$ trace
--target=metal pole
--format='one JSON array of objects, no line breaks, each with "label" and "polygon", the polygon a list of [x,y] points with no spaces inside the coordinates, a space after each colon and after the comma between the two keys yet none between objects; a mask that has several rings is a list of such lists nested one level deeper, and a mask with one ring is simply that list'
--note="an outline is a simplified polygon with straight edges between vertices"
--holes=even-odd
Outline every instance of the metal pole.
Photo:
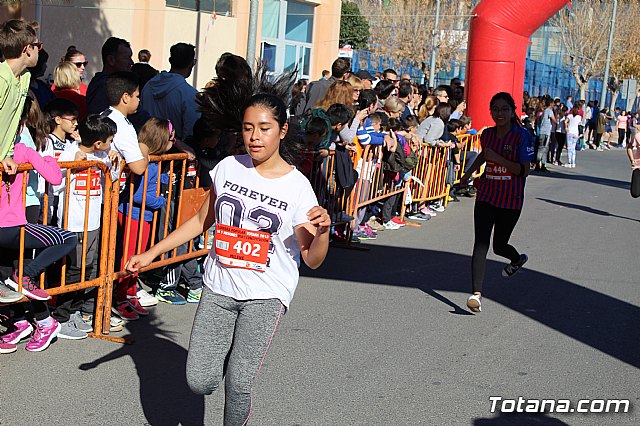
[{"label": "metal pole", "polygon": [[247,52],[246,59],[249,64],[251,68],[255,70],[256,62],[256,47],[257,29],[259,9],[259,0],[250,0],[250,13],[249,26],[248,37]]},{"label": "metal pole", "polygon": [[613,15],[611,21],[610,33],[608,45],[606,62],[604,74],[603,79],[602,91],[600,101],[600,107],[603,108],[605,107],[606,98],[608,83],[610,68],[611,53],[614,36],[617,11],[617,0],[614,0],[613,5]]},{"label": "metal pole", "polygon": [[429,85],[436,88],[435,81],[435,70],[437,53],[438,33],[440,13],[440,0],[436,0],[436,12],[434,29],[433,36],[433,45],[431,59],[430,68]]}]

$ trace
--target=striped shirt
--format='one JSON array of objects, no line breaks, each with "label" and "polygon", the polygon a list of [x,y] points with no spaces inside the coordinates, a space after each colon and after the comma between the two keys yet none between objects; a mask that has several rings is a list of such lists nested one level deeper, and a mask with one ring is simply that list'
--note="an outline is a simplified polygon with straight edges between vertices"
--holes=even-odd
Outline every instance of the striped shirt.
[{"label": "striped shirt", "polygon": [[[484,173],[478,182],[478,188],[477,201],[483,201],[499,208],[522,210],[524,197],[525,178],[511,173],[505,167],[487,160]],[[497,136],[497,131],[495,127],[486,129],[481,136],[481,143],[482,149],[491,149],[499,155],[510,161],[525,164],[534,160],[534,149],[533,142],[528,132],[523,128],[517,125],[513,125],[510,131],[500,140]]]}]

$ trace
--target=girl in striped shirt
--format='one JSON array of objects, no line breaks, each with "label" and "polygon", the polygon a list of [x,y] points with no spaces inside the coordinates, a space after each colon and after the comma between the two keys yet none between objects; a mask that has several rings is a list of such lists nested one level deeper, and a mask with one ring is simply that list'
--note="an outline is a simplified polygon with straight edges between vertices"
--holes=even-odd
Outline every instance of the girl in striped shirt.
[{"label": "girl in striped shirt", "polygon": [[475,236],[472,260],[472,295],[468,298],[467,305],[473,312],[481,312],[481,294],[486,266],[486,257],[493,230],[493,248],[495,253],[512,261],[504,269],[502,275],[509,278],[521,268],[528,259],[527,255],[521,254],[508,242],[520,216],[523,205],[525,181],[534,157],[534,147],[529,133],[523,128],[517,115],[515,103],[511,95],[505,92],[500,92],[491,99],[490,106],[491,115],[497,126],[486,129],[481,136],[482,151],[461,179],[460,185],[465,186],[470,176],[486,162],[485,172],[478,181],[478,189],[474,211],[474,232]]}]

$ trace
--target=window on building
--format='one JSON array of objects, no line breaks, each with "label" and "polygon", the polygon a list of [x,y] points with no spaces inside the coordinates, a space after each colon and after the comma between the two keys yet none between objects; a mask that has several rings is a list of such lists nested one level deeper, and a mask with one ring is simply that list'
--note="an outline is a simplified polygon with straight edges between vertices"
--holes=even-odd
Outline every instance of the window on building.
[{"label": "window on building", "polygon": [[291,71],[297,67],[299,74],[299,78],[310,78],[310,71],[311,57],[313,53],[314,9],[313,5],[290,0],[263,0],[262,33],[262,59],[266,61],[270,71],[277,73],[285,71]]},{"label": "window on building", "polygon": [[199,10],[203,12],[211,12],[215,11],[218,15],[231,16],[232,14],[232,4],[233,0],[166,0],[166,5],[169,7],[173,7],[191,10]]}]

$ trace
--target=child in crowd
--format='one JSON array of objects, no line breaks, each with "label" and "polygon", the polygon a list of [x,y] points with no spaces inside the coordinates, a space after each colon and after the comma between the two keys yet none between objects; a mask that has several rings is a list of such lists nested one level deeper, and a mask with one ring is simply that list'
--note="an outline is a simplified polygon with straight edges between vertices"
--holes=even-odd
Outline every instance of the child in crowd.
[{"label": "child in crowd", "polygon": [[[462,116],[459,120],[463,123],[463,128],[460,134],[475,135],[479,132],[474,128],[473,127],[472,122],[472,118],[469,116]],[[535,120],[535,113],[532,108],[531,111],[531,115],[526,116],[529,118],[533,121]]]},{"label": "child in crowd", "polygon": [[[142,228],[142,232],[140,244],[141,251],[145,251],[148,246],[154,211],[157,211],[165,206],[167,201],[165,197],[156,195],[158,186],[161,178],[157,163],[149,163],[148,168],[145,201],[145,205],[142,204],[145,187],[144,176],[135,176],[134,184],[133,206],[129,206],[129,186],[121,193],[118,217],[119,233],[119,240],[126,245],[123,249],[120,265],[124,265],[127,260],[137,252],[139,229]],[[139,142],[150,155],[159,155],[171,149],[175,140],[175,134],[169,120],[150,118],[142,128],[138,137]],[[137,277],[131,275],[120,279],[116,286],[116,303],[114,308],[122,319],[129,320],[137,320],[141,315],[145,317],[149,313],[141,306],[137,296]],[[126,244],[127,222],[131,222],[128,237],[128,246]],[[162,175],[164,183],[168,183],[168,176]]]},{"label": "child in crowd", "polygon": [[[76,170],[66,170],[65,173],[69,173],[69,192],[67,201],[65,179],[60,192],[60,201],[58,205],[58,226],[74,233],[79,241],[71,255],[67,265],[66,284],[96,279],[98,271],[98,256],[100,245],[100,227],[102,212],[103,190],[104,186],[102,173],[99,169],[89,168]],[[120,158],[117,152],[111,150],[111,144],[116,131],[116,125],[110,118],[91,114],[78,128],[81,141],[72,144],[59,156],[58,161],[99,161],[104,163],[111,169],[111,180],[118,180]],[[84,339],[92,328],[82,320],[82,314],[91,315],[93,311],[89,298],[89,292],[81,291],[60,295],[57,299],[57,308],[51,314],[61,325],[59,337],[73,340]],[[85,276],[82,277],[82,261],[83,251],[85,255]],[[66,203],[68,207],[66,225],[64,210]],[[87,219],[85,222],[85,211],[88,207]],[[85,230],[87,238],[83,242]],[[87,196],[90,200],[87,208]]]},{"label": "child in crowd", "polygon": [[[37,101],[34,96],[29,96],[25,102],[25,123],[21,132],[18,138],[20,142],[40,153],[42,157],[49,156],[53,156],[52,145],[48,137],[49,131],[49,123],[41,110]],[[41,209],[42,199],[45,189],[45,179],[34,170],[29,172],[29,178],[26,195],[26,216],[29,223],[38,223],[41,218]]]},{"label": "child in crowd", "polygon": [[72,102],[66,99],[59,98],[52,101],[47,104],[44,109],[44,113],[48,116],[50,127],[50,133],[49,137],[55,158],[58,159],[59,155],[65,150],[67,146],[79,139],[77,131],[78,115],[78,107]]},{"label": "child in crowd", "polygon": [[[37,286],[36,282],[39,278],[40,273],[55,262],[67,255],[77,245],[77,239],[74,233],[57,228],[43,225],[27,223],[22,195],[23,172],[12,176],[4,174],[0,192],[0,247],[19,250],[21,241],[20,234],[24,228],[24,249],[29,250],[37,249],[38,253],[32,261],[24,265],[22,277],[22,293],[32,300],[31,307],[36,324],[35,331],[26,346],[26,350],[34,352],[45,350],[59,333],[61,325],[49,315],[49,311],[45,301],[50,298],[49,294]],[[60,184],[62,177],[61,171],[54,158],[50,157],[43,158],[39,153],[23,144],[19,143],[14,146],[14,159],[17,164],[28,163],[49,182],[53,184]],[[26,320],[24,306],[20,304],[14,308],[13,323],[6,334],[0,337],[5,345],[15,345],[21,340],[31,335],[35,328]],[[19,274],[16,270],[11,279],[4,282],[15,290],[18,290]],[[24,110],[21,123],[25,122],[28,109]]]},{"label": "child in crowd", "polygon": [[306,149],[305,152],[305,156],[299,170],[306,176],[310,176],[314,165],[316,162],[321,160],[329,155],[328,149],[322,149],[322,143],[331,132],[330,122],[321,117],[316,116],[309,119],[304,128],[302,135]]},{"label": "child in crowd", "polygon": [[148,165],[148,159],[147,144],[138,144],[138,137],[134,127],[126,117],[137,112],[140,101],[137,77],[133,72],[115,72],[108,76],[105,85],[106,96],[110,107],[101,114],[112,119],[116,123],[117,132],[113,140],[113,148],[122,156],[131,172],[136,175],[143,175]]},{"label": "child in crowd", "polygon": [[572,110],[568,115],[566,120],[567,124],[567,150],[568,160],[564,167],[574,168],[576,163],[576,146],[579,139],[583,136],[580,131],[580,125],[582,118],[579,114],[579,106],[574,106]]}]

